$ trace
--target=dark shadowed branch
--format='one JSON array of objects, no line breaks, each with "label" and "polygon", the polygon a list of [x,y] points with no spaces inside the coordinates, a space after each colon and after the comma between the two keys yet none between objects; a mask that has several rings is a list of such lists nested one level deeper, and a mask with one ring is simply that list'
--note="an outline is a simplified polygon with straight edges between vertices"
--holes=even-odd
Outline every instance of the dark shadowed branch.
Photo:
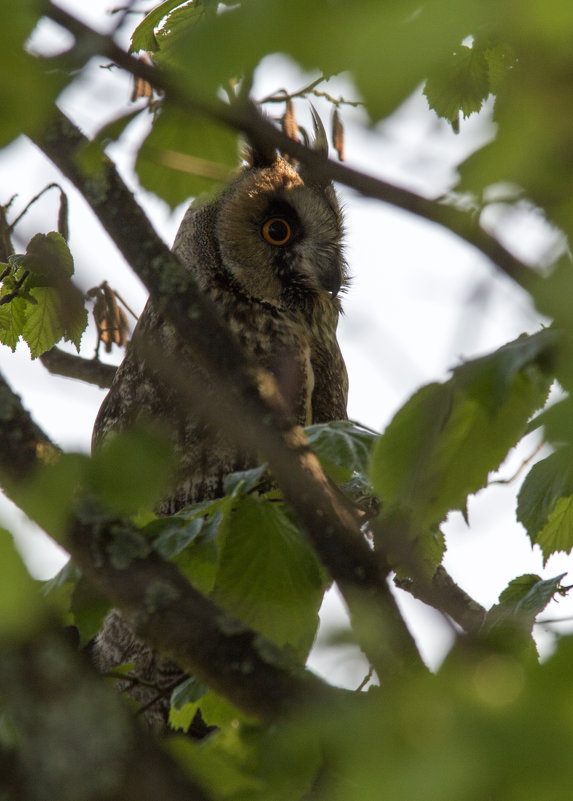
[{"label": "dark shadowed branch", "polygon": [[117,368],[112,365],[103,363],[96,359],[88,359],[68,353],[54,346],[39,357],[41,362],[50,373],[61,376],[80,380],[104,388],[110,387]]},{"label": "dark shadowed branch", "polygon": [[167,797],[172,801],[209,801],[209,797],[188,777],[145,727],[138,724],[118,693],[106,686],[80,653],[73,650],[59,631],[46,620],[24,640],[0,645],[0,693],[6,710],[20,738],[17,753],[0,749],[0,790],[4,790],[2,797],[34,801],[73,797],[93,801],[154,801]]}]

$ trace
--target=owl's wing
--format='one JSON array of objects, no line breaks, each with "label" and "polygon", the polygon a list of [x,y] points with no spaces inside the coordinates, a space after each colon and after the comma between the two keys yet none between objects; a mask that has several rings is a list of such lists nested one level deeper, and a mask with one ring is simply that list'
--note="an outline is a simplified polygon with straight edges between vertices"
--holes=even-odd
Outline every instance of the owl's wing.
[{"label": "owl's wing", "polygon": [[348,377],[344,361],[338,344],[335,338],[331,341],[318,340],[313,343],[312,356],[311,362],[314,375],[314,388],[312,396],[312,423],[320,423],[347,419]]}]

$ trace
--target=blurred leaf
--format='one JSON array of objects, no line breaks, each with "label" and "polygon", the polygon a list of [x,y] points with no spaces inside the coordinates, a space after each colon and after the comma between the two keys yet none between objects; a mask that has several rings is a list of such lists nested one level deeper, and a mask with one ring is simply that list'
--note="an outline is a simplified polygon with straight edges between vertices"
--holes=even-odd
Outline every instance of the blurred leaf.
[{"label": "blurred leaf", "polygon": [[100,630],[105,618],[111,607],[109,599],[98,591],[83,575],[74,586],[70,600],[70,610],[73,617],[73,623],[77,627],[80,637],[80,647],[85,647]]},{"label": "blurred leaf", "polygon": [[64,545],[68,519],[77,496],[77,491],[81,486],[88,469],[89,461],[88,457],[82,454],[62,454],[54,464],[47,464],[37,469],[28,481],[12,489],[12,497],[29,518],[33,520],[60,544]]},{"label": "blurred leaf", "polygon": [[174,738],[169,744],[169,751],[200,785],[208,789],[214,799],[254,799],[260,782],[250,769],[252,758],[247,744],[242,741],[240,729],[229,727],[202,743],[199,748],[190,739]]},{"label": "blurred leaf", "polygon": [[158,38],[159,50],[156,56],[163,65],[186,77],[199,95],[211,94],[220,86],[227,87],[240,77],[248,79],[263,57],[272,53],[287,53],[305,69],[318,69],[326,76],[345,71],[351,71],[373,117],[378,118],[393,110],[410,95],[423,80],[434,64],[439,63],[469,34],[473,33],[482,18],[474,3],[449,0],[427,0],[422,6],[410,1],[378,3],[373,0],[364,0],[350,4],[341,3],[333,5],[324,0],[309,4],[300,0],[252,0],[228,9],[225,13],[200,16],[197,9],[193,14],[188,7],[174,11]]},{"label": "blurred leaf", "polygon": [[126,431],[114,432],[106,436],[101,446],[95,451],[90,464],[89,483],[104,505],[112,512],[123,514],[134,514],[142,509],[152,510],[168,489],[172,480],[175,466],[175,457],[169,437],[164,431],[150,425],[134,427]]},{"label": "blurred leaf", "polygon": [[397,508],[406,511],[415,531],[435,530],[451,509],[465,510],[467,496],[485,486],[489,472],[498,468],[509,450],[524,434],[529,416],[545,402],[550,381],[540,368],[554,342],[552,331],[543,331],[531,337],[524,336],[504,346],[491,355],[465,363],[454,370],[452,378],[444,384],[431,384],[418,391],[396,415],[375,445],[371,466],[372,483],[387,512]]},{"label": "blurred leaf", "polygon": [[71,612],[71,601],[73,592],[82,575],[81,570],[70,559],[55,576],[43,583],[42,590],[50,605],[53,609],[57,610],[63,625],[73,625],[73,616]]},{"label": "blurred leaf", "polygon": [[[500,6],[495,15],[491,15],[489,27],[496,40],[506,46],[514,61],[504,80],[496,86],[495,118],[497,129],[495,140],[470,158],[461,166],[462,188],[478,194],[493,183],[509,182],[522,187],[532,202],[542,207],[549,218],[570,233],[573,207],[570,190],[573,167],[573,158],[569,147],[572,113],[569,98],[569,76],[573,62],[571,51],[565,43],[571,40],[573,22],[568,8],[557,0],[551,2],[542,10],[534,3],[519,4],[512,0]],[[519,13],[519,26],[515,24],[515,13]],[[496,66],[492,63],[492,77]]]},{"label": "blurred leaf", "polygon": [[41,129],[46,123],[53,110],[53,104],[68,77],[62,72],[47,69],[44,61],[29,54],[25,49],[27,40],[41,17],[41,10],[36,0],[22,0],[14,4],[4,2],[0,7],[0,22],[6,34],[4,45],[0,50],[0,72],[3,76],[0,86],[0,147],[4,147],[12,140],[23,133],[30,134]]},{"label": "blurred leaf", "polygon": [[238,163],[238,148],[236,134],[226,127],[198,113],[184,112],[164,102],[160,113],[155,121],[151,132],[140,149],[136,164],[136,171],[143,187],[157,194],[169,203],[172,208],[189,199],[205,192],[213,192],[216,187],[226,181]]},{"label": "blurred leaf", "polygon": [[372,449],[377,436],[374,432],[351,421],[338,421],[328,423],[311,425],[304,430],[310,447],[318,457],[324,470],[337,483],[350,481],[354,473],[366,474]]},{"label": "blurred leaf", "polygon": [[0,527],[0,563],[2,567],[2,579],[0,583],[0,639],[25,639],[34,629],[43,616],[43,606],[41,596],[37,585],[28,573],[21,559],[14,546],[13,538],[9,532]]}]

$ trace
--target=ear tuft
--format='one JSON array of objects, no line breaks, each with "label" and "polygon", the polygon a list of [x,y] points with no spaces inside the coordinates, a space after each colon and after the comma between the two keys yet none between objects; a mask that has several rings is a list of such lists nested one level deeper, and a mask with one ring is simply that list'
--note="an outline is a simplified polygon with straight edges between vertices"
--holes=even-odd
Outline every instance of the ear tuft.
[{"label": "ear tuft", "polygon": [[248,167],[257,168],[262,168],[269,167],[276,163],[278,156],[276,149],[272,148],[262,149],[254,146],[249,143],[245,143],[241,148],[241,157],[246,163]]}]

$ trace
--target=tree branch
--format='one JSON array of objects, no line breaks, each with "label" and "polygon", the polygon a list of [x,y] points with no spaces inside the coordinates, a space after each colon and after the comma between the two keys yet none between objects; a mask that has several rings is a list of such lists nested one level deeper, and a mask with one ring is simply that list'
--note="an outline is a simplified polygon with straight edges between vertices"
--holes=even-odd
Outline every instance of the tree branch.
[{"label": "tree branch", "polygon": [[209,797],[185,774],[181,768],[162,748],[149,731],[135,720],[119,694],[106,685],[79,653],[75,652],[56,629],[44,621],[39,630],[32,630],[27,641],[0,644],[0,692],[5,710],[18,735],[18,751],[12,754],[0,751],[0,786],[8,797],[31,800],[80,797],[86,801],[155,801],[160,798],[168,798],[172,801],[209,801]]},{"label": "tree branch", "polygon": [[110,388],[117,368],[113,365],[103,363],[96,359],[88,359],[68,353],[56,347],[54,347],[40,356],[40,360],[46,369],[53,374],[80,380],[84,382],[94,384],[102,388]]},{"label": "tree branch", "polygon": [[[272,720],[297,706],[322,701],[331,704],[345,693],[331,687],[300,666],[288,662],[276,646],[226,613],[192,587],[175,565],[150,552],[149,543],[137,528],[130,523],[110,516],[92,499],[85,499],[79,503],[68,524],[65,543],[73,558],[85,574],[131,621],[137,634],[163,653],[168,654],[184,669],[206,683],[248,714],[263,720]],[[0,418],[0,438],[2,442],[0,470],[9,495],[18,501],[18,484],[44,462],[43,454],[49,441],[22,406],[19,399],[0,374],[0,406],[5,412]],[[21,442],[29,443],[29,447],[20,454]],[[116,555],[123,546],[123,560]],[[133,557],[125,556],[127,550]]]},{"label": "tree branch", "polygon": [[273,147],[292,156],[307,167],[317,179],[334,181],[347,185],[365,196],[380,200],[443,226],[483,253],[495,266],[523,288],[529,289],[531,281],[538,279],[536,273],[516,258],[494,238],[480,228],[479,217],[460,210],[439,200],[431,200],[328,159],[290,138],[262,115],[253,103],[230,105],[214,99],[208,100],[195,96],[171,79],[168,73],[128,54],[114,43],[111,39],[99,34],[63,10],[49,3],[45,14],[70,31],[81,45],[78,49],[82,65],[92,55],[98,53],[109,58],[132,75],[139,77],[165,93],[171,101],[184,109],[195,112],[199,111],[245,134],[253,145],[265,148]]},{"label": "tree branch", "polygon": [[456,584],[446,570],[440,564],[431,580],[427,582],[422,582],[410,579],[395,579],[396,586],[407,591],[415,597],[420,600],[452,618],[467,634],[476,634],[480,629],[485,619],[486,611],[483,607]]},{"label": "tree branch", "polygon": [[[364,648],[380,676],[422,663],[414,642],[399,612],[387,585],[388,566],[371,551],[362,534],[359,521],[351,504],[326,478],[317,460],[308,448],[301,431],[285,413],[272,376],[256,376],[257,371],[246,359],[237,341],[221,321],[213,304],[201,293],[189,271],[185,269],[158,236],[107,157],[102,156],[101,172],[84,174],[74,155],[89,142],[63,114],[57,113],[55,123],[35,142],[83,195],[127,261],[149,289],[157,310],[172,323],[210,379],[214,392],[232,412],[218,419],[218,424],[232,440],[246,436],[265,457],[288,502],[296,513],[321,559],[339,586],[352,615],[359,618],[365,604],[372,610],[371,627],[376,619],[385,635],[374,639],[371,630]],[[258,388],[261,379],[268,389],[263,400]]]}]

